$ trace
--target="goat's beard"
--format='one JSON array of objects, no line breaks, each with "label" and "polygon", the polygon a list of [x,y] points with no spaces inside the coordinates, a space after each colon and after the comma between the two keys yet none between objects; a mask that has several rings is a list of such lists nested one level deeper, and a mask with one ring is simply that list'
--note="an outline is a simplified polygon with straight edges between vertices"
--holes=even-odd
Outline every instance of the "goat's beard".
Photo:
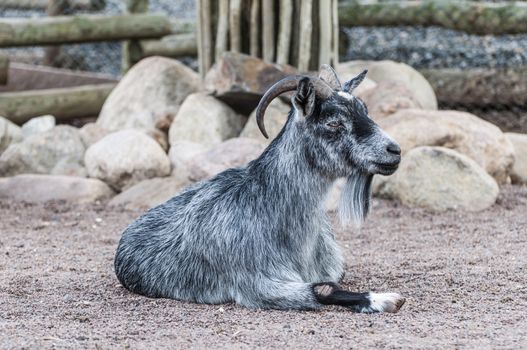
[{"label": "goat's beard", "polygon": [[355,227],[359,227],[364,221],[370,209],[371,191],[373,175],[365,172],[358,171],[354,171],[347,179],[341,194],[339,205],[339,218],[343,227],[348,226],[351,222]]}]

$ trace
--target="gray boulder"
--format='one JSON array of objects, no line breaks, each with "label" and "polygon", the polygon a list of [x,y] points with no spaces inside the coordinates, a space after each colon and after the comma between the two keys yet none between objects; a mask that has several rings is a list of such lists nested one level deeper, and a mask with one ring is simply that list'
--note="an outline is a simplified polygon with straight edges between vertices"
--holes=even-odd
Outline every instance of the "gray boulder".
[{"label": "gray boulder", "polygon": [[23,138],[21,128],[9,120],[5,118],[0,116],[0,155],[7,149],[10,144],[20,142]]},{"label": "gray boulder", "polygon": [[176,176],[154,178],[142,181],[129,188],[112,199],[108,204],[112,206],[121,206],[127,209],[149,209],[165,202],[179,193],[182,189],[191,184],[191,182],[186,175],[181,172]]},{"label": "gray boulder", "polygon": [[137,130],[129,129],[109,134],[88,148],[85,155],[84,160],[86,167],[89,176],[100,179],[108,184],[113,188],[118,191],[126,189],[143,180],[151,178],[167,176],[170,172],[170,162],[168,157],[159,144],[143,132]]},{"label": "gray boulder", "polygon": [[511,171],[511,179],[513,183],[520,184],[527,184],[527,134],[513,133],[506,133],[505,135],[512,144],[514,148],[515,152],[515,160],[514,165]]},{"label": "gray boulder", "polygon": [[32,174],[25,174],[4,178],[0,178],[0,198],[4,198],[12,200],[23,201],[31,203],[42,203],[53,200],[57,200],[66,201],[70,203],[88,203],[109,198],[115,194],[110,187],[100,180],[66,176],[42,175]]},{"label": "gray boulder", "polygon": [[440,146],[453,149],[473,159],[501,184],[509,182],[509,174],[514,162],[514,150],[511,143],[500,129],[494,125],[470,113],[444,110],[438,111],[410,109],[400,111],[386,118],[379,121],[380,127],[400,144],[403,154],[418,146]]},{"label": "gray boulder", "polygon": [[183,103],[176,117],[170,126],[169,135],[169,140],[171,145],[181,141],[186,141],[200,143],[207,147],[211,147],[220,143],[227,139],[238,136],[242,129],[246,121],[246,117],[238,114],[228,106],[207,93],[196,93],[187,97]]},{"label": "gray boulder", "polygon": [[363,69],[368,69],[368,77],[378,84],[384,81],[396,81],[401,83],[405,86],[407,90],[413,93],[419,105],[425,109],[436,110],[438,106],[436,96],[434,90],[424,76],[412,67],[406,64],[387,60],[379,61],[362,61],[358,60],[354,61],[344,62],[338,65],[336,70],[340,76],[347,78],[360,73]]},{"label": "gray boulder", "polygon": [[132,67],[120,81],[108,97],[103,106],[98,119],[97,124],[110,131],[120,130],[129,128],[158,129],[168,129],[172,119],[177,113],[181,104],[188,95],[201,89],[201,79],[197,73],[176,60],[160,57],[150,57],[144,59]]},{"label": "gray boulder", "polygon": [[288,104],[278,99],[274,99],[268,107],[265,114],[265,127],[270,139],[266,139],[262,134],[258,127],[256,120],[256,111],[252,112],[245,126],[240,135],[240,137],[251,138],[268,145],[279,133],[287,121],[288,114],[291,108]]},{"label": "gray boulder", "polygon": [[170,146],[169,155],[168,153],[173,169],[173,173],[178,173],[181,171],[187,171],[189,163],[194,157],[200,153],[207,151],[207,147],[201,144],[193,142],[185,141],[180,141]]},{"label": "gray boulder", "polygon": [[374,182],[374,193],[384,197],[400,200],[403,204],[413,207],[420,207],[440,211],[451,209],[458,209],[470,211],[484,210],[494,204],[499,193],[499,189],[495,180],[489,175],[474,161],[468,157],[453,150],[442,147],[418,147],[410,151],[405,155],[397,172],[390,177],[376,176]]},{"label": "gray boulder", "polygon": [[55,116],[50,115],[43,116],[37,117],[31,119],[25,123],[21,126],[23,137],[26,138],[30,136],[48,131],[54,128],[56,124]]},{"label": "gray boulder", "polygon": [[264,151],[265,145],[253,139],[245,138],[234,138],[214,147],[208,151],[197,155],[188,164],[190,180],[197,181],[204,179],[209,178],[227,169],[243,166],[255,159]]},{"label": "gray boulder", "polygon": [[60,125],[46,132],[30,136],[19,143],[11,144],[5,152],[0,157],[0,176],[10,176],[25,173],[48,174],[61,174],[68,175],[69,171],[62,171],[61,169],[72,168],[82,168],[83,159],[85,148],[77,128],[65,125]]}]

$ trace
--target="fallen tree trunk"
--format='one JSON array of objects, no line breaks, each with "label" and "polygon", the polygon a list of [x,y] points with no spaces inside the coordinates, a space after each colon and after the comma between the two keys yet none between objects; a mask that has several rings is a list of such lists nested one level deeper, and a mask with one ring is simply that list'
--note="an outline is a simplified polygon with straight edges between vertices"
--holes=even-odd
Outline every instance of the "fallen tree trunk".
[{"label": "fallen tree trunk", "polygon": [[9,65],[9,59],[7,55],[0,54],[0,85],[4,85],[7,84]]},{"label": "fallen tree trunk", "polygon": [[[45,10],[48,5],[48,0],[2,0],[0,8],[8,8],[24,10]],[[67,0],[67,7],[74,10],[89,10],[96,11],[104,9],[106,4],[106,0]]]},{"label": "fallen tree trunk", "polygon": [[193,56],[197,55],[197,37],[195,33],[190,33],[188,34],[178,34],[166,36],[158,40],[144,40],[140,41],[140,44],[142,57],[154,56],[156,55],[169,57]]},{"label": "fallen tree trunk", "polygon": [[341,26],[394,26],[403,25],[414,26],[418,25],[425,26],[438,26],[473,34],[514,34],[527,32],[527,2],[501,3],[462,1],[437,1],[413,1],[373,3],[362,4],[355,1],[340,3],[339,8],[339,20]]},{"label": "fallen tree trunk", "polygon": [[0,19],[0,47],[41,45],[119,40],[153,38],[158,38],[171,33],[171,24],[166,16],[151,14],[128,14],[114,16],[96,15],[61,16],[44,18],[18,19]]},{"label": "fallen tree trunk", "polygon": [[72,118],[92,116],[97,116],[101,109],[104,102],[109,94],[115,86],[115,84],[100,84],[96,85],[89,85],[77,87],[40,90],[35,90],[20,92],[0,93],[0,114],[10,120],[17,124],[21,124],[34,117],[47,114],[51,114],[59,120],[67,120]]},{"label": "fallen tree trunk", "polygon": [[520,106],[527,107],[527,66],[522,67],[506,68],[497,69],[499,68],[455,69],[429,69],[420,71],[431,84],[435,92],[439,102],[448,105],[488,107]]}]

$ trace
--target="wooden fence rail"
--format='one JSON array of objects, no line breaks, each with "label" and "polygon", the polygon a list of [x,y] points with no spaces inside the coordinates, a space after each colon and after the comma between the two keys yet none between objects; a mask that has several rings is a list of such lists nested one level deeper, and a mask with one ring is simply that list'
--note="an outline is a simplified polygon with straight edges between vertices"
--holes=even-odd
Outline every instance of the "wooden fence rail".
[{"label": "wooden fence rail", "polygon": [[[48,6],[48,0],[0,0],[0,9],[4,8],[5,9],[32,10],[45,10]],[[106,4],[106,0],[67,0],[67,7],[71,9],[78,10],[88,10],[95,11],[102,10]]]},{"label": "wooden fence rail", "polygon": [[90,42],[99,41],[156,38],[171,34],[171,24],[167,16],[154,14],[129,14],[112,16],[102,15],[88,15],[62,16],[43,18],[19,19],[0,19],[0,47],[26,46]]}]

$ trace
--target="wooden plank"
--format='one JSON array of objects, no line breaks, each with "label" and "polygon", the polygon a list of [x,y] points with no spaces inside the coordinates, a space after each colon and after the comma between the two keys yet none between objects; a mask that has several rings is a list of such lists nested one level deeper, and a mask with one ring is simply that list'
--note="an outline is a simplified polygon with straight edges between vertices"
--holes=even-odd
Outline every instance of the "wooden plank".
[{"label": "wooden plank", "polygon": [[104,102],[116,84],[99,84],[76,87],[26,91],[20,92],[14,92],[0,93],[0,114],[10,120],[17,124],[21,124],[34,117],[47,114],[51,114],[59,120],[64,120],[81,117],[94,116],[98,115]]},{"label": "wooden plank", "polygon": [[171,24],[166,16],[153,14],[128,14],[124,15],[89,15],[61,16],[45,18],[17,19],[0,18],[0,47],[25,46],[57,44],[90,42],[97,41],[108,41],[134,39],[157,38],[171,34]]},{"label": "wooden plank", "polygon": [[263,59],[269,62],[274,62],[275,56],[275,20],[274,5],[274,1],[266,0],[262,0],[262,30],[263,34],[262,43],[262,53]]}]

